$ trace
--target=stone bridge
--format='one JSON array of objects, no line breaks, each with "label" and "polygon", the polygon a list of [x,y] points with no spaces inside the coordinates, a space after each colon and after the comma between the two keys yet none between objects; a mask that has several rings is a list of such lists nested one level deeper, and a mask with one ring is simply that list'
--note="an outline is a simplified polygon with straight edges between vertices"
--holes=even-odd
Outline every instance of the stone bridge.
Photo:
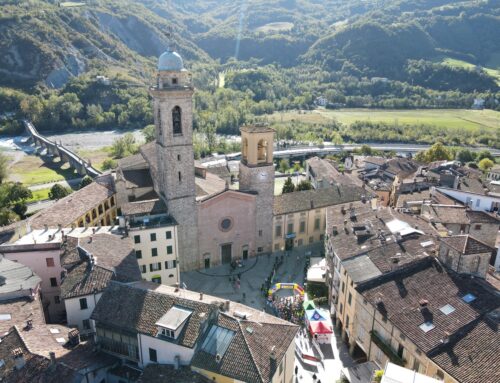
[{"label": "stone bridge", "polygon": [[62,145],[61,143],[54,142],[41,135],[30,121],[24,120],[23,122],[25,126],[26,130],[34,144],[37,147],[45,148],[48,155],[60,157],[61,162],[68,162],[72,168],[76,170],[79,175],[83,176],[87,175],[94,178],[103,173],[91,166],[91,163],[86,161],[75,153]]}]

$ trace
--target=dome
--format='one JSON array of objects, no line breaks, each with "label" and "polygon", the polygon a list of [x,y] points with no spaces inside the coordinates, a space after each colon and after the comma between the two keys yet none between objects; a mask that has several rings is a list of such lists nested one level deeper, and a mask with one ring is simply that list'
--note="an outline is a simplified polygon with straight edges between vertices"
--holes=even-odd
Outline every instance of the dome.
[{"label": "dome", "polygon": [[159,57],[158,64],[158,71],[181,71],[184,69],[183,65],[183,61],[181,57],[178,53],[169,49]]}]

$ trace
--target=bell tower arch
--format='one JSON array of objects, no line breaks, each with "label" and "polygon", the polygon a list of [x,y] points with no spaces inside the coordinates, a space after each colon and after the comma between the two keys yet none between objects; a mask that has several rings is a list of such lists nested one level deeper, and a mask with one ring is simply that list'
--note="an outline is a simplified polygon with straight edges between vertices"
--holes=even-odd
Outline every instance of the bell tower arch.
[{"label": "bell tower arch", "polygon": [[242,147],[242,156],[239,168],[239,188],[243,191],[257,192],[256,203],[256,222],[255,233],[257,252],[260,253],[272,252],[272,229],[274,193],[274,173],[273,152],[274,130],[264,125],[253,125],[240,127]]}]

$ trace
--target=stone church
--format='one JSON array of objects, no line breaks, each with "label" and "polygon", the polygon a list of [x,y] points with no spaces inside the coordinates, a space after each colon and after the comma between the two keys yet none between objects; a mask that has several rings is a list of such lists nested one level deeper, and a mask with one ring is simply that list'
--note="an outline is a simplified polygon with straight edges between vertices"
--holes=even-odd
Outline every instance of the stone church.
[{"label": "stone church", "polygon": [[215,172],[195,164],[193,149],[193,88],[191,75],[184,67],[182,57],[169,49],[159,57],[156,85],[150,88],[153,104],[156,140],[140,147],[140,153],[120,160],[116,175],[117,202],[124,215],[154,215],[161,212],[170,215],[177,223],[177,238],[180,270],[184,271],[214,266],[223,263],[229,263],[235,259],[244,259],[272,251],[274,180],[273,149],[274,130],[264,126],[245,126],[241,128],[242,148],[242,157],[239,168],[239,190],[229,189],[228,183]]}]

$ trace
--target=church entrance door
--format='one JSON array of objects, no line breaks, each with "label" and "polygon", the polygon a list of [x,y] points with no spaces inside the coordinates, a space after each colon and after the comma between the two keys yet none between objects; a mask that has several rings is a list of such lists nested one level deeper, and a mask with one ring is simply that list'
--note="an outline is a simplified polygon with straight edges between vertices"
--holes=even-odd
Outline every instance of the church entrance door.
[{"label": "church entrance door", "polygon": [[232,257],[232,244],[225,244],[221,245],[221,260],[223,264],[226,264],[231,263]]},{"label": "church entrance door", "polygon": [[248,246],[243,246],[242,255],[243,260],[249,259],[248,258]]},{"label": "church entrance door", "polygon": [[285,250],[292,250],[294,246],[294,238],[287,238],[285,242]]}]

